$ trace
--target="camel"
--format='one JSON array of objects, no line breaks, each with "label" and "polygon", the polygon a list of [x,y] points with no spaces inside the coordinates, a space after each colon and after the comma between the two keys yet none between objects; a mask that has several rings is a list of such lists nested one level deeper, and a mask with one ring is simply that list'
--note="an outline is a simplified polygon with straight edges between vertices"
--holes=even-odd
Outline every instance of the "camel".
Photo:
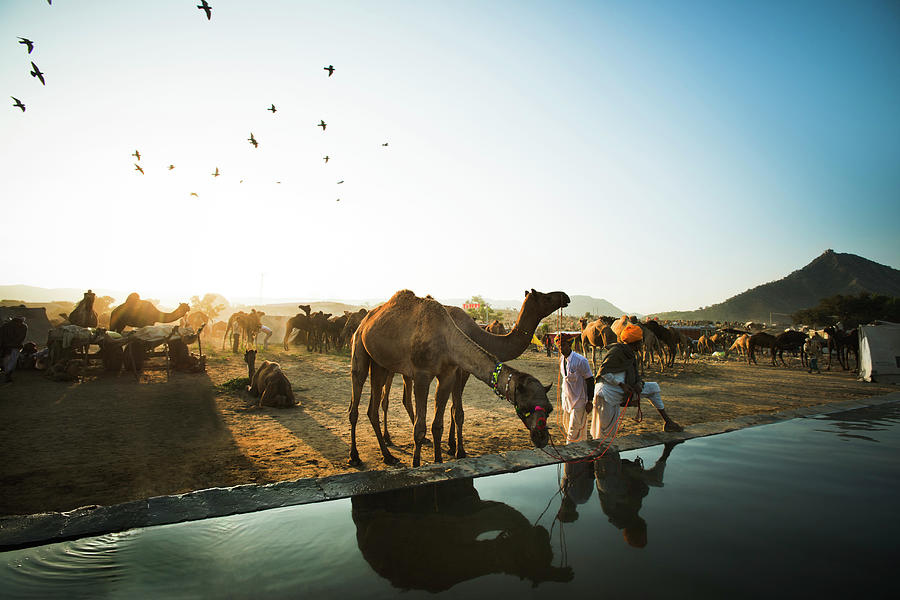
[{"label": "camel", "polygon": [[329,343],[333,349],[339,351],[342,349],[343,345],[341,334],[348,319],[349,311],[344,311],[344,315],[328,317],[325,332],[326,352],[328,350]]},{"label": "camel", "polygon": [[310,326],[308,340],[308,349],[314,351],[323,352],[325,344],[325,339],[328,326],[328,319],[332,316],[331,313],[325,313],[321,310],[311,314],[309,318]]},{"label": "camel", "polygon": [[401,590],[424,590],[433,593],[449,590],[458,584],[493,574],[504,573],[529,581],[533,587],[545,581],[570,582],[574,576],[572,567],[553,567],[553,549],[549,534],[543,526],[531,524],[530,519],[506,503],[481,499],[471,477],[371,494],[358,494],[351,499],[351,513],[360,553],[376,573]]},{"label": "camel", "polygon": [[733,351],[737,352],[739,356],[746,356],[749,350],[749,341],[750,335],[745,333],[739,336],[735,341],[725,352],[725,357],[727,358],[729,353]]},{"label": "camel", "polygon": [[686,364],[691,356],[693,349],[693,341],[687,334],[679,330],[673,329],[673,333],[677,336],[677,344],[681,351],[684,359],[684,363]]},{"label": "camel", "polygon": [[494,320],[490,323],[484,326],[484,330],[490,333],[497,335],[503,335],[507,333],[507,332],[503,324],[498,320]]},{"label": "camel", "polygon": [[214,338],[224,334],[227,328],[226,322],[222,321],[216,321],[212,323],[210,329],[210,335]]},{"label": "camel", "polygon": [[[512,330],[504,335],[489,334],[479,327],[467,312],[456,306],[444,306],[449,315],[464,334],[500,361],[513,360],[527,349],[541,320],[558,309],[567,306],[570,300],[566,294],[560,291],[544,293],[533,290],[525,292],[525,298],[519,312],[519,316]],[[462,428],[465,419],[462,398],[464,389],[470,374],[459,369],[452,392],[451,422],[448,437],[448,452],[459,459],[465,457]],[[414,414],[411,399],[413,384],[404,377],[403,403],[412,422],[414,422]],[[390,437],[387,428],[387,415],[392,374],[386,380],[383,404],[384,420],[385,424],[384,435],[386,444],[391,445]]]},{"label": "camel", "polygon": [[657,321],[650,319],[644,325],[652,331],[661,344],[661,346],[665,353],[666,366],[673,367],[678,343],[678,338],[672,331],[661,325]]},{"label": "camel", "polygon": [[[182,320],[182,325],[189,327],[194,331],[201,331],[201,327],[209,323],[210,319],[208,315],[201,311],[192,311],[185,316]],[[204,327],[203,334],[208,335],[207,331]]]},{"label": "camel", "polygon": [[552,385],[544,386],[535,378],[500,362],[461,331],[442,304],[432,299],[416,297],[410,290],[400,290],[385,303],[367,314],[353,337],[351,355],[352,394],[349,410],[351,437],[350,464],[356,466],[361,464],[356,442],[356,428],[360,396],[368,373],[370,377],[371,396],[367,412],[385,463],[394,464],[399,462],[387,449],[379,424],[379,411],[387,377],[392,373],[399,373],[410,380],[415,397],[414,451],[413,466],[420,466],[429,389],[432,380],[438,378],[435,406],[435,416],[432,426],[435,462],[442,462],[440,444],[443,425],[443,409],[457,379],[457,370],[462,369],[490,386],[498,396],[513,405],[517,415],[529,431],[532,443],[542,449],[550,440],[547,422],[553,407],[546,394]]},{"label": "camel", "polygon": [[93,309],[95,295],[90,289],[84,293],[83,298],[68,315],[60,314],[68,320],[70,324],[82,327],[98,327],[98,318],[97,314]]},{"label": "camel", "polygon": [[591,364],[594,371],[597,371],[595,352],[597,348],[602,348],[618,341],[618,337],[609,325],[604,317],[588,323],[586,318],[580,318],[581,330],[581,335],[580,339],[583,352],[586,354],[588,346],[590,346],[591,354]]},{"label": "camel", "polygon": [[169,323],[179,319],[190,311],[190,306],[186,303],[181,303],[173,312],[163,313],[147,300],[141,300],[137,293],[131,293],[123,304],[116,307],[112,310],[110,317],[110,330],[122,333],[127,325],[136,328],[153,325],[157,323]]},{"label": "camel", "polygon": [[[762,347],[769,348],[774,355],[774,346],[776,342],[776,338],[770,334],[763,332],[759,332],[750,336],[748,341],[747,348],[748,365],[752,363],[754,364],[758,364],[755,356],[755,349],[758,347]],[[775,364],[773,355],[773,365]]]},{"label": "camel", "polygon": [[298,405],[299,403],[294,396],[290,382],[280,367],[279,363],[265,360],[255,372],[251,378],[251,382],[247,389],[252,396],[259,397],[257,407],[268,406],[278,408],[290,408]]},{"label": "camel", "polygon": [[827,337],[827,346],[829,353],[828,364],[826,370],[830,371],[831,367],[832,357],[836,355],[843,370],[849,370],[849,356],[851,352],[855,352],[858,366],[858,349],[859,343],[858,333],[856,329],[845,332],[832,326],[828,326],[823,330]]},{"label": "camel", "polygon": [[222,347],[224,350],[229,332],[241,333],[242,337],[242,346],[247,347],[256,343],[256,339],[261,329],[261,317],[265,315],[264,312],[251,309],[250,313],[239,311],[232,314],[229,318],[223,338]]},{"label": "camel", "polygon": [[804,346],[808,336],[804,332],[790,330],[778,334],[775,338],[775,343],[772,348],[772,364],[776,365],[776,356],[780,358],[783,365],[787,366],[784,360],[783,355],[784,350],[795,351],[799,351],[801,360],[801,365],[806,366],[806,356]]},{"label": "camel", "polygon": [[715,347],[709,336],[705,335],[701,335],[698,341],[698,350],[701,355],[705,352],[711,354],[715,351]]},{"label": "camel", "polygon": [[[305,334],[308,345],[311,324],[309,314],[298,314],[288,320],[286,324],[283,345],[284,350],[288,350],[288,342],[293,331],[297,330],[301,333]],[[301,305],[301,309],[308,308]]]},{"label": "camel", "polygon": [[342,343],[349,343],[353,335],[364,317],[368,311],[364,307],[355,312],[349,314],[346,322],[341,332]]}]

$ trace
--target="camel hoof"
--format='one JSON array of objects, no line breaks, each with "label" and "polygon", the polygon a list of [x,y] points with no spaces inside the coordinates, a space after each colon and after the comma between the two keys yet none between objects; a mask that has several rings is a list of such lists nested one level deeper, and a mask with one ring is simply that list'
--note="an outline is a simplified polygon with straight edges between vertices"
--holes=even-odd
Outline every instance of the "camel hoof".
[{"label": "camel hoof", "polygon": [[463,449],[459,449],[459,451],[455,454],[455,458],[459,459],[464,458],[468,455],[467,454]]},{"label": "camel hoof", "polygon": [[384,463],[388,465],[395,465],[399,463],[401,461],[392,455],[388,454],[387,453],[384,457]]},{"label": "camel hoof", "polygon": [[383,435],[384,443],[388,446],[394,446],[394,444],[391,438],[388,434]]},{"label": "camel hoof", "polygon": [[422,443],[422,445],[427,446],[432,446],[432,443],[430,439],[426,437],[427,438],[423,438]]},{"label": "camel hoof", "polygon": [[358,467],[362,465],[362,463],[359,457],[351,457],[348,461],[349,466],[356,467]]}]

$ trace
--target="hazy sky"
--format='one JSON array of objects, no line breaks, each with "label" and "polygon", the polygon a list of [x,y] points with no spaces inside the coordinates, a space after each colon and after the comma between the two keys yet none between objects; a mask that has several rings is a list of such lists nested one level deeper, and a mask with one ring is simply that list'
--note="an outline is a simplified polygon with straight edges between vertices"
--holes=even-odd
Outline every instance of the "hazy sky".
[{"label": "hazy sky", "polygon": [[[228,296],[258,296],[273,298],[376,298],[404,288],[441,297],[519,298],[526,287],[603,297],[627,311],[648,313],[709,305],[802,267],[830,247],[898,268],[900,257],[900,2],[728,2],[328,1],[270,0],[259,2],[212,0],[212,21],[190,1],[0,0],[0,85],[9,104],[0,112],[0,174],[5,255],[0,284],[135,290],[147,297],[184,299],[213,290]],[[45,73],[46,87],[29,74],[32,60]],[[36,43],[30,56],[18,36]],[[24,102],[26,113],[12,106],[12,95]]]}]

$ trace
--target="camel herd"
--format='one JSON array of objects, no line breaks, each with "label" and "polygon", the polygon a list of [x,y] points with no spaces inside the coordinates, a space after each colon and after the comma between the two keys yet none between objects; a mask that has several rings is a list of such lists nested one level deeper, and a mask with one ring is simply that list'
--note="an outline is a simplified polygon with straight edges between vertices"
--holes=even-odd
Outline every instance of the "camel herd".
[{"label": "camel herd", "polygon": [[[415,444],[413,466],[419,465],[426,432],[428,393],[432,381],[437,379],[434,418],[431,424],[435,463],[442,460],[441,442],[447,401],[452,399],[448,450],[457,459],[466,456],[463,439],[465,417],[462,396],[470,374],[488,385],[498,397],[508,402],[529,433],[535,447],[542,447],[549,442],[548,418],[554,407],[546,395],[551,386],[541,384],[536,378],[504,363],[516,358],[530,346],[539,322],[570,302],[564,291],[544,293],[533,290],[527,291],[516,322],[509,331],[498,321],[480,326],[460,307],[442,305],[431,297],[419,297],[409,290],[401,290],[378,308],[335,316],[300,305],[301,312],[287,320],[283,342],[285,350],[293,335],[311,351],[339,350],[350,344],[351,401],[348,412],[351,436],[350,464],[360,464],[355,435],[363,386],[368,379],[371,391],[367,413],[385,464],[398,462],[388,449],[392,442],[388,428],[389,395],[395,373],[403,379],[402,402],[412,424]],[[583,317],[577,343],[597,370],[597,351],[617,341],[626,324],[633,323],[642,329],[641,369],[658,362],[662,370],[673,367],[679,354],[686,364],[695,349],[694,342],[683,330],[665,326],[652,319],[642,322],[634,317],[603,317],[590,322]],[[245,342],[250,394],[258,398],[258,406],[288,407],[297,405],[290,383],[278,363],[267,361],[255,369],[255,341],[262,327],[263,311],[235,312],[221,328],[211,327],[213,334],[223,336],[223,349],[231,332],[240,335]],[[725,357],[734,351],[747,358],[748,364],[755,364],[759,349],[768,349],[774,366],[778,359],[785,365],[784,351],[797,352],[805,366],[804,345],[810,336],[805,332],[789,330],[776,335],[725,328],[697,339],[696,348],[701,354],[723,348]],[[129,326],[136,328],[180,320],[197,332],[209,325],[209,317],[183,303],[171,312],[162,312],[134,292],[110,313],[109,329],[120,332]],[[835,355],[847,370],[855,336],[828,327],[825,331],[830,358]],[[92,307],[94,296],[90,289],[67,318],[73,324],[94,328],[99,321]]]}]

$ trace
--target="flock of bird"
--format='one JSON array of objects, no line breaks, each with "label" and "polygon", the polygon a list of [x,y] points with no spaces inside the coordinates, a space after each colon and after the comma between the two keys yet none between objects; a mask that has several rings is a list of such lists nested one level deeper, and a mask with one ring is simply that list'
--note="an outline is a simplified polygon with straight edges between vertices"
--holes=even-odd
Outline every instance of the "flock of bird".
[{"label": "flock of bird", "polygon": [[[44,75],[33,61],[31,61],[31,75],[39,80],[42,85],[46,85]],[[208,20],[211,20],[212,7],[207,0],[199,0],[202,2],[195,7],[204,12]],[[25,46],[29,55],[34,51],[35,43],[26,37],[18,37],[19,43]],[[135,170],[144,176],[145,172],[140,164],[141,156],[140,151],[136,150],[131,156],[135,157],[138,162],[134,163]],[[19,108],[25,113],[26,107],[18,98],[11,96],[14,101],[13,106]],[[250,131],[250,136],[247,140],[254,148],[258,148],[259,144],[254,134]],[[333,75],[336,69],[330,64],[322,68],[328,73],[329,79]],[[321,127],[324,134],[328,124],[322,118],[316,126]],[[266,109],[274,115],[278,110],[273,102],[270,107]],[[218,166],[211,175],[218,178],[221,174]],[[322,160],[327,164],[332,157],[325,155]],[[175,164],[168,164],[169,172],[175,169]],[[197,193],[191,192],[191,196],[199,197]],[[388,143],[384,142],[381,147],[387,147]],[[47,0],[49,5],[52,5],[52,0]],[[344,184],[343,179],[336,184]]]}]

